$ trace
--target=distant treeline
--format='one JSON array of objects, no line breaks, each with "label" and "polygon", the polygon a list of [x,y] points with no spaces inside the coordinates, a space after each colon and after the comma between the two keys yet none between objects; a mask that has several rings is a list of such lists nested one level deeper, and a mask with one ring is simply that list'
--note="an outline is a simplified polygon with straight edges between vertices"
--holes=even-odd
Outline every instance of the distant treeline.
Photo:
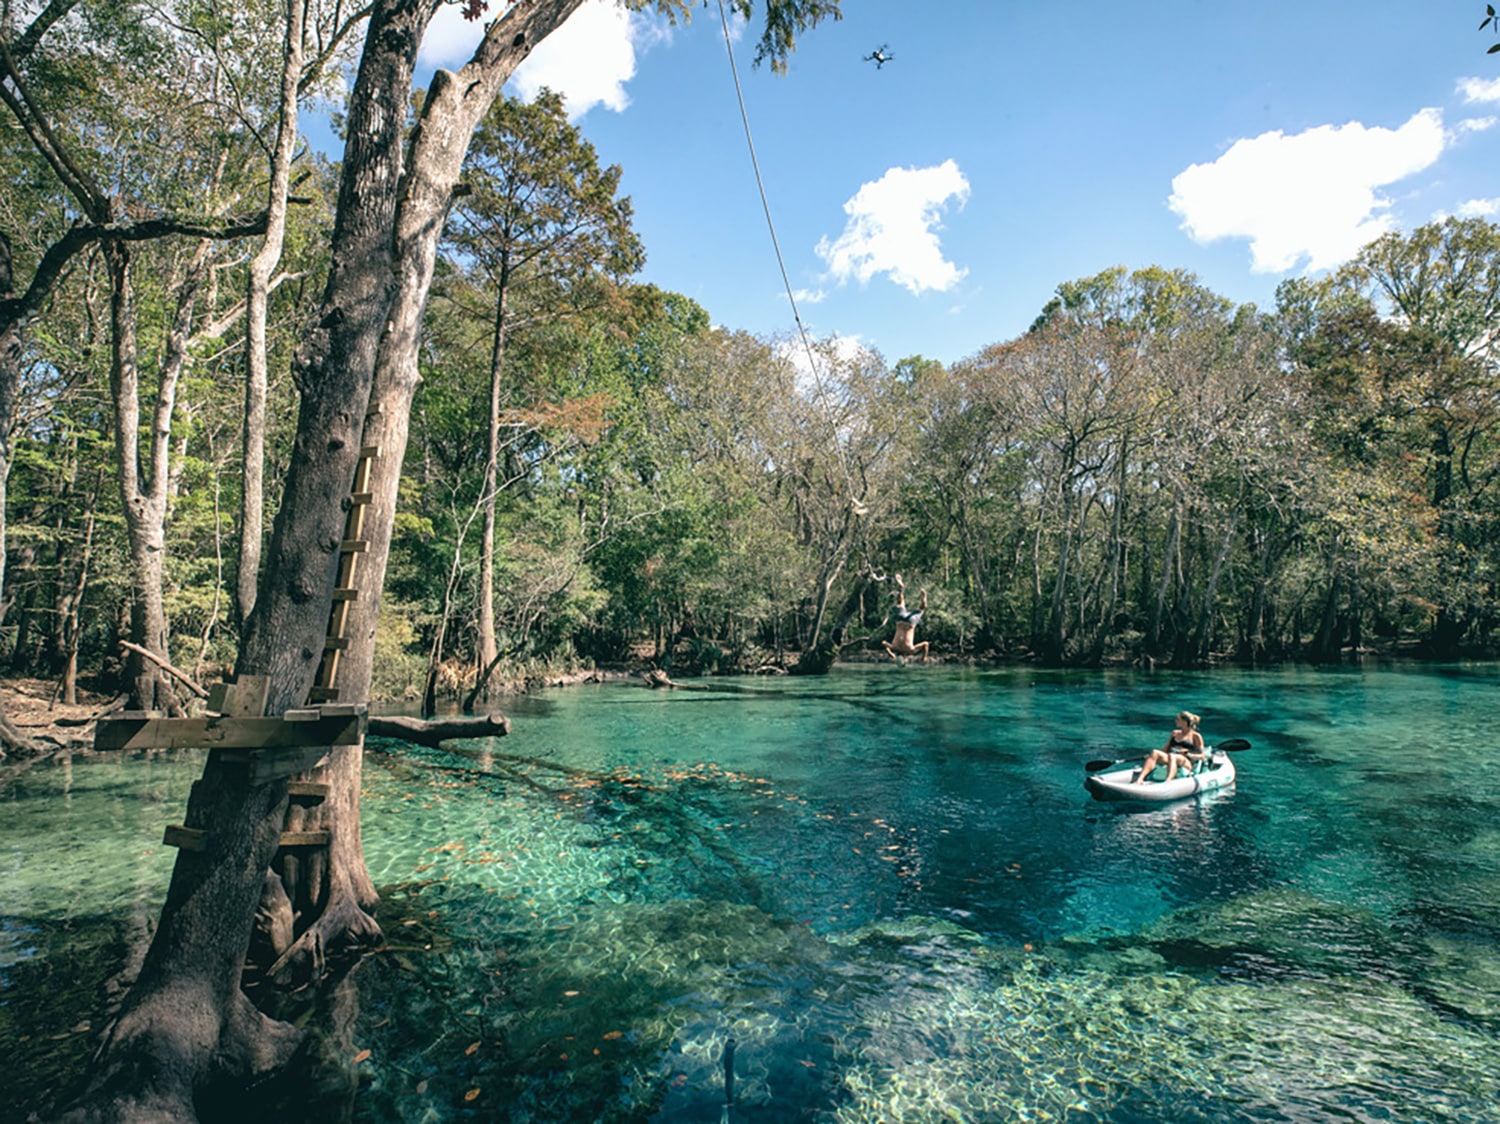
[{"label": "distant treeline", "polygon": [[[600,169],[555,98],[527,108],[504,102],[475,141],[467,193],[457,201],[426,316],[421,377],[382,611],[377,692],[460,691],[574,665],[650,658],[680,674],[794,664],[802,653],[872,650],[889,634],[894,573],[930,598],[921,633],[943,655],[1091,666],[1106,662],[1333,661],[1373,648],[1437,658],[1494,654],[1500,642],[1500,226],[1459,218],[1379,239],[1329,278],[1284,282],[1271,309],[1232,305],[1179,269],[1116,269],[1062,285],[1027,333],[954,364],[797,344],[717,328],[692,300],[629,281],[642,259],[615,169]],[[19,339],[19,392],[9,418],[1,656],[11,672],[119,686],[121,640],[160,650],[149,630],[159,600],[172,664],[206,680],[232,663],[250,582],[240,582],[242,526],[267,536],[298,406],[292,360],[325,275],[330,171],[310,167],[267,298],[268,409],[264,423],[264,498],[246,490],[245,240],[177,234],[131,245],[128,266],[107,246],[80,252]],[[14,151],[0,158],[9,193],[43,218],[36,242],[9,247],[28,270],[69,221],[62,196]],[[183,182],[136,187],[185,192],[201,165],[183,166]],[[220,196],[237,172],[218,164]]]}]

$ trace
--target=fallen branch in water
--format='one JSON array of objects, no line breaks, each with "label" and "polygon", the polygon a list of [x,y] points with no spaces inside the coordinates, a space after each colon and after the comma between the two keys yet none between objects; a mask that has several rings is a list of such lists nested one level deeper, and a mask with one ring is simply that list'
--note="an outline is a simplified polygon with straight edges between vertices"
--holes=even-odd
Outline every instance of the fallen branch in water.
[{"label": "fallen branch in water", "polygon": [[401,740],[434,748],[443,748],[441,742],[451,739],[501,737],[510,733],[510,722],[507,716],[497,712],[486,715],[425,720],[406,716],[370,716],[367,723],[367,734]]}]

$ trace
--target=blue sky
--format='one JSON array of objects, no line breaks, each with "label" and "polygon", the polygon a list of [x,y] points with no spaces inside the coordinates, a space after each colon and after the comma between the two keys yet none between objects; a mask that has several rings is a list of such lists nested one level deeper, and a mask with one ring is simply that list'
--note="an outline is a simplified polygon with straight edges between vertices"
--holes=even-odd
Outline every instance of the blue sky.
[{"label": "blue sky", "polygon": [[[1464,0],[1303,0],[1229,4],[1208,0],[1102,5],[1044,2],[844,0],[844,17],[803,35],[785,76],[751,66],[754,30],[736,28],[735,55],[777,235],[804,322],[812,334],[877,348],[890,363],[916,353],[950,363],[1024,331],[1059,284],[1115,265],[1184,267],[1229,299],[1270,307],[1278,281],[1335,267],[1371,237],[1453,214],[1500,217],[1500,55],[1487,55],[1483,4]],[[649,258],[642,278],[697,299],[722,326],[778,336],[796,329],[757,194],[715,0],[696,6],[688,26],[621,11],[611,0],[592,0],[532,55],[507,89],[526,97],[543,83],[564,92],[570,113],[606,163],[620,163]],[[430,33],[423,54],[428,66],[460,66],[479,32],[447,10]],[[894,58],[881,68],[863,58],[883,44]]]}]

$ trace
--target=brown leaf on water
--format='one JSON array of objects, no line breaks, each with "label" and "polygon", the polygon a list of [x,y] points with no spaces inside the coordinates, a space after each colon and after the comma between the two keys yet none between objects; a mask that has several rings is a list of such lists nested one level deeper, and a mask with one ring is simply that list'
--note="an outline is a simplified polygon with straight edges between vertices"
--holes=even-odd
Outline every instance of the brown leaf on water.
[{"label": "brown leaf on water", "polygon": [[624,1032],[620,1031],[611,1031],[605,1033],[602,1037],[606,1040],[614,1040],[622,1037]]},{"label": "brown leaf on water", "polygon": [[481,1042],[475,1041],[469,1045],[465,1051],[465,1056],[472,1056],[480,1048]]},{"label": "brown leaf on water", "polygon": [[481,1092],[480,1088],[476,1087],[467,1091],[464,1095],[464,1100],[467,1102],[471,1102],[478,1098]]},{"label": "brown leaf on water", "polygon": [[369,1048],[362,1050],[354,1056],[353,1061],[354,1064],[359,1064],[371,1057],[372,1052]]},{"label": "brown leaf on water", "polygon": [[425,1094],[428,1087],[428,1081],[425,1079],[419,1081],[415,1087],[415,1091],[419,1094]]}]

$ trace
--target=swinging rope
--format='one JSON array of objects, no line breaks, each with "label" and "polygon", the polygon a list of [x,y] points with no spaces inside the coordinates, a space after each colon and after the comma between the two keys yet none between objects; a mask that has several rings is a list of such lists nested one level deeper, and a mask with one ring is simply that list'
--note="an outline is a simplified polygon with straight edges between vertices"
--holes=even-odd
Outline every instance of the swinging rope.
[{"label": "swinging rope", "polygon": [[[862,498],[857,495],[851,471],[827,401],[827,394],[807,332],[800,315],[778,240],[753,141],[741,85],[733,52],[729,26],[723,0],[718,0],[721,25],[748,148],[765,217],[786,293],[813,378],[819,407],[828,424],[844,477],[853,514],[863,516],[866,510]],[[869,565],[870,572],[874,577],[874,567]],[[866,544],[866,560],[868,565],[868,549]]]}]

